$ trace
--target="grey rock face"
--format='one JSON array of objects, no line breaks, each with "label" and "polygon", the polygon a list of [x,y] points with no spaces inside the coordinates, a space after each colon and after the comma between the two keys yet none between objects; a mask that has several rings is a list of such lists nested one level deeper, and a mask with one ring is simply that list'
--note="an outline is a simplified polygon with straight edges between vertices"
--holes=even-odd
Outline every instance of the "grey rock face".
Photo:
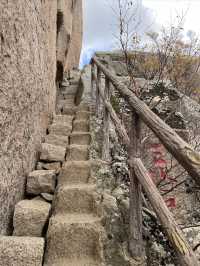
[{"label": "grey rock face", "polygon": [[41,150],[41,154],[40,159],[48,162],[59,161],[61,162],[65,160],[65,158],[66,148],[50,144],[43,143],[42,146]]},{"label": "grey rock face", "polygon": [[27,179],[27,185],[26,190],[28,194],[37,195],[38,195],[41,193],[53,193],[55,189],[56,176],[55,175],[55,170],[37,170],[30,173]]},{"label": "grey rock face", "polygon": [[53,200],[53,195],[48,193],[41,193],[41,197],[46,201],[48,202],[52,202]]},{"label": "grey rock face", "polygon": [[48,220],[50,208],[51,208],[51,204],[48,203],[42,200],[36,199],[38,200],[25,200],[21,201],[15,206],[14,219],[13,218],[14,230],[13,235],[18,236],[28,236],[41,237],[43,233],[43,230]]},{"label": "grey rock face", "polygon": [[43,238],[29,237],[13,237],[1,236],[0,239],[0,266],[41,266],[42,264],[44,249],[44,240]]}]

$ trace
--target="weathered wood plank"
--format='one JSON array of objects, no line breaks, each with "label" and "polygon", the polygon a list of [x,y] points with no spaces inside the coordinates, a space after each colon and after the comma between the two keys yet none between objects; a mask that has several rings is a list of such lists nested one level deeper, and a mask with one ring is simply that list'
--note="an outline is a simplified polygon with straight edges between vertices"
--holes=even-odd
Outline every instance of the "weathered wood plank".
[{"label": "weathered wood plank", "polygon": [[200,264],[197,259],[192,249],[186,240],[183,234],[165,203],[163,199],[148,173],[147,169],[144,166],[142,162],[139,158],[135,158],[130,161],[133,168],[134,166],[135,173],[145,192],[157,216],[160,220],[163,227],[172,245],[175,249],[178,255],[181,262],[181,266],[197,266]]},{"label": "weathered wood plank", "polygon": [[[109,141],[110,139],[109,135],[110,123],[110,114],[107,108],[104,105],[104,110],[103,127],[103,139],[102,156],[102,160],[107,161],[109,161],[110,157],[110,145]],[[104,98],[108,103],[110,100],[110,82],[108,78],[107,79],[106,77],[105,82]]]},{"label": "weathered wood plank", "polygon": [[100,117],[100,99],[99,90],[101,87],[101,72],[100,68],[97,68],[97,76],[96,91],[96,111],[97,117]]},{"label": "weathered wood plank", "polygon": [[[127,146],[128,147],[130,143],[130,140],[124,125],[123,123],[118,117],[110,102],[109,102],[105,99],[103,90],[100,86],[99,88],[99,92],[102,99],[106,108],[107,108],[110,114],[112,120],[115,125],[116,129],[123,144]],[[97,83],[97,78],[95,75],[95,80]]]},{"label": "weathered wood plank", "polygon": [[110,80],[114,87],[118,90],[122,97],[124,97],[133,109],[137,112],[140,117],[144,122],[155,134],[160,140],[167,149],[177,160],[196,182],[200,186],[200,154],[197,152],[187,143],[169,126],[154,113],[150,110],[146,104],[139,99],[136,95],[117,79],[117,77],[108,70],[103,64],[99,62],[97,58],[93,57],[93,62],[99,67],[106,77]]},{"label": "weathered wood plank", "polygon": [[91,91],[92,99],[95,99],[95,65],[93,62],[91,65]]},{"label": "weathered wood plank", "polygon": [[[140,262],[144,261],[144,248],[142,232],[142,187],[137,178],[134,167],[130,165],[130,189],[129,187],[130,193],[130,227],[129,246],[129,250],[133,258]],[[140,120],[138,116],[135,112],[132,112],[132,120],[130,132],[130,140],[129,155],[130,161],[135,158],[139,158],[141,155],[141,135]]]}]

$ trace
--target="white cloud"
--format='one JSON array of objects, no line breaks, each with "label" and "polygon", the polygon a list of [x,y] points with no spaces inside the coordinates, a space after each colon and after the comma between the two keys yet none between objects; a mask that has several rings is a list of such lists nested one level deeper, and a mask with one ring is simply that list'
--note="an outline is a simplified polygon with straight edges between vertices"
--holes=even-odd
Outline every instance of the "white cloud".
[{"label": "white cloud", "polygon": [[[117,38],[113,36],[119,35],[118,34],[117,20],[118,16],[114,13],[113,9],[118,11],[117,5],[118,1],[116,0],[84,0],[84,30],[83,45],[81,61],[82,66],[86,61],[88,64],[88,59],[93,51],[97,51],[110,50],[116,48],[117,42]],[[142,0],[134,0],[138,2],[138,20],[141,20],[140,31],[145,31],[147,26],[148,25],[152,24],[150,12],[148,8],[144,8],[142,4]]]},{"label": "white cloud", "polygon": [[[112,9],[117,10],[117,0],[84,0],[84,34],[83,47],[81,61],[81,65],[88,63],[91,56],[95,51],[110,50],[116,47],[117,39],[113,36],[117,34],[117,18]],[[141,19],[140,28],[140,32],[144,32],[148,31],[152,29],[157,30],[158,28],[158,24],[163,25],[169,24],[177,14],[185,13],[187,11],[185,26],[185,31],[192,30],[200,33],[200,27],[198,22],[199,18],[200,0],[134,0],[138,2],[139,10],[138,15],[140,21]]]}]

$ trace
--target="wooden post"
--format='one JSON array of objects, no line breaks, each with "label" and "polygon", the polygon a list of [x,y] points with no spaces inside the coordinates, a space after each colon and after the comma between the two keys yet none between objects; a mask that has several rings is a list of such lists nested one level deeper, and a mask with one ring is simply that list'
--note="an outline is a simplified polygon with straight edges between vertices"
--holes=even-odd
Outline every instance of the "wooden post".
[{"label": "wooden post", "polygon": [[[130,233],[129,246],[129,250],[132,256],[135,260],[140,262],[144,261],[144,249],[142,233],[142,189],[140,184],[136,176],[134,168],[130,164]],[[130,140],[129,157],[131,161],[134,158],[140,158],[140,120],[138,116],[135,112],[132,112],[132,120],[130,132]]]},{"label": "wooden post", "polygon": [[95,65],[93,61],[92,60],[91,69],[91,90],[92,100],[96,99],[95,98]]},{"label": "wooden post", "polygon": [[95,58],[93,58],[94,62],[109,79],[113,85],[119,92],[122,97],[126,99],[130,106],[137,112],[141,119],[155,134],[166,148],[177,160],[196,182],[200,186],[200,153],[196,151],[177,134],[176,132],[154,113],[149,109],[147,105],[136,96],[130,89],[117,79],[117,77],[101,63]]},{"label": "wooden post", "polygon": [[[109,137],[110,119],[110,114],[108,110],[104,104],[104,109],[103,126],[103,139],[102,156],[102,160],[107,161],[109,161],[110,157],[110,150]],[[109,79],[106,78],[105,80],[105,84],[104,99],[109,102],[110,100],[110,84]]]},{"label": "wooden post", "polygon": [[101,86],[101,72],[100,68],[97,68],[97,79],[96,94],[96,111],[97,117],[100,117],[100,96],[99,89]]},{"label": "wooden post", "polygon": [[179,257],[180,263],[181,266],[196,266],[200,265],[200,264],[195,255],[192,249],[186,240],[183,234],[170,211],[166,205],[162,197],[159,192],[148,173],[147,169],[144,166],[142,162],[139,158],[135,158],[130,162],[135,171],[135,173],[139,181],[142,185],[145,192],[150,202],[166,233],[166,234],[177,253]]}]

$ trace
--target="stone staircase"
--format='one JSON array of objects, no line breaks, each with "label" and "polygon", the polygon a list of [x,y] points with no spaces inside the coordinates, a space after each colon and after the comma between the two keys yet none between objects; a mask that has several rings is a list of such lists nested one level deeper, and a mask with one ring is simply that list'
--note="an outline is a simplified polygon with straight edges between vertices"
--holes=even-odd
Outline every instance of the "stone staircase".
[{"label": "stone staircase", "polygon": [[50,266],[98,266],[103,265],[103,250],[101,241],[103,232],[101,225],[101,209],[97,202],[98,197],[96,191],[95,180],[91,173],[91,164],[89,158],[89,148],[91,140],[90,129],[90,110],[88,106],[83,104],[76,106],[74,105],[79,80],[75,78],[60,91],[57,98],[57,115],[54,116],[53,121],[49,128],[41,148],[40,160],[37,164],[37,169],[28,175],[26,188],[27,198],[16,205],[13,221],[13,236],[6,237],[0,237],[0,266],[9,266],[13,265],[20,266],[37,266],[41,265]]}]

